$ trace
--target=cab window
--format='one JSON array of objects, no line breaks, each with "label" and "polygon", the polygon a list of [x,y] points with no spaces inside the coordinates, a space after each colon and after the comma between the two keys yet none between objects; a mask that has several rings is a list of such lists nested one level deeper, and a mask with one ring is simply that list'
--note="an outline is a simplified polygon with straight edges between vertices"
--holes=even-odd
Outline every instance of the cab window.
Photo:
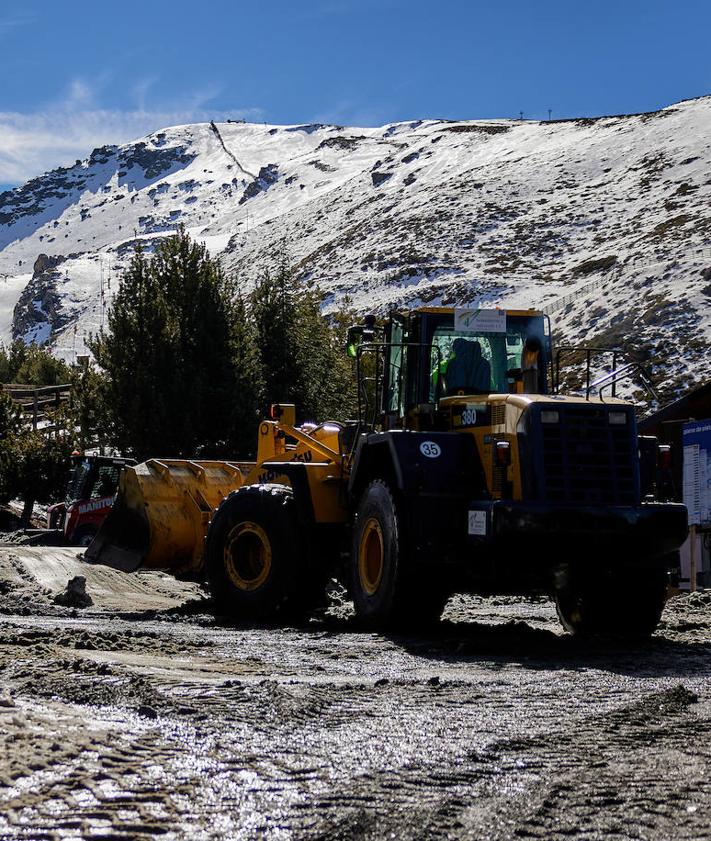
[{"label": "cab window", "polygon": [[435,401],[438,384],[440,397],[461,393],[472,394],[482,394],[507,390],[506,379],[506,354],[504,334],[483,334],[459,333],[445,326],[439,326],[434,331],[431,350],[431,365],[432,373],[430,393],[430,401]]},{"label": "cab window", "polygon": [[404,338],[403,325],[397,321],[391,322],[390,345],[388,358],[387,391],[385,402],[386,412],[395,414],[400,418],[404,413],[404,401],[406,354],[403,346]]},{"label": "cab window", "polygon": [[96,499],[114,495],[118,486],[119,470],[117,466],[113,465],[105,465],[99,467],[91,489],[90,499]]},{"label": "cab window", "polygon": [[515,321],[510,318],[506,333],[460,333],[445,324],[436,326],[432,335],[430,362],[431,377],[429,398],[432,403],[436,398],[460,394],[509,393],[515,381],[516,371],[521,369],[525,344],[530,328],[528,320]]},{"label": "cab window", "polygon": [[85,483],[90,470],[90,464],[88,460],[76,461],[73,469],[70,474],[66,495],[66,503],[69,504],[82,497]]}]

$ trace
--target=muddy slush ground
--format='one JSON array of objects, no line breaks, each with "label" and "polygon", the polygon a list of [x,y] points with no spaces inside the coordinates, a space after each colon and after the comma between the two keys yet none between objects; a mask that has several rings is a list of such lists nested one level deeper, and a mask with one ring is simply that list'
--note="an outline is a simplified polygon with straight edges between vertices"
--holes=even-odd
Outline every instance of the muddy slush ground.
[{"label": "muddy slush ground", "polygon": [[[483,838],[710,839],[711,835],[711,593],[688,594],[668,602],[660,629],[648,645],[619,648],[583,644],[563,634],[548,600],[453,598],[438,629],[423,636],[388,636],[358,632],[343,604],[297,628],[235,628],[213,617],[198,587],[155,573],[124,574],[80,563],[74,549],[0,548],[0,838],[40,839],[396,838]],[[54,605],[51,598],[76,574],[84,575],[95,606],[80,610]]]}]

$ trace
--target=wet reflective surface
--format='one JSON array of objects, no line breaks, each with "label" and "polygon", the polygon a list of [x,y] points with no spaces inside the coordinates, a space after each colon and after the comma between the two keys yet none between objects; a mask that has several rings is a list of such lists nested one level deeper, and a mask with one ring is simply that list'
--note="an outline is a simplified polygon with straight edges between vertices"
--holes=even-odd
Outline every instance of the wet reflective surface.
[{"label": "wet reflective surface", "polygon": [[344,604],[298,628],[234,628],[211,616],[192,585],[178,585],[153,608],[147,595],[137,610],[130,602],[136,581],[113,578],[90,610],[77,611],[52,605],[47,575],[39,585],[33,564],[0,554],[0,838],[431,838],[707,838],[711,821],[711,594],[680,597],[667,605],[662,628],[648,645],[625,648],[582,644],[562,634],[549,601],[455,597],[439,627],[426,635],[386,636],[357,631]]}]

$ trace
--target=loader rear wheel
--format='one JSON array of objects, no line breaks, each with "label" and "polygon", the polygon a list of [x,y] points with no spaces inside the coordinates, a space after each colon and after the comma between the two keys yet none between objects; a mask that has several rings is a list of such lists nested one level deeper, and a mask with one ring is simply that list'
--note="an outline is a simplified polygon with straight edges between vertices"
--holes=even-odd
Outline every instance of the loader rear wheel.
[{"label": "loader rear wheel", "polygon": [[407,541],[404,533],[401,513],[389,486],[383,480],[375,480],[367,486],[360,499],[354,523],[350,565],[350,588],[359,620],[368,627],[380,628],[395,627],[410,627],[421,628],[439,619],[449,593],[442,587],[425,578],[410,562]]},{"label": "loader rear wheel", "polygon": [[238,619],[268,621],[280,616],[292,617],[304,603],[301,576],[305,575],[304,555],[294,508],[292,488],[278,485],[254,485],[239,489],[226,498],[216,512],[208,530],[205,552],[208,583],[218,609]]},{"label": "loader rear wheel", "polygon": [[649,569],[634,570],[628,569],[601,571],[584,575],[571,575],[557,590],[555,596],[557,613],[563,627],[569,632],[580,637],[607,637],[623,640],[639,640],[651,636],[659,622],[666,599],[667,574],[663,565]]}]

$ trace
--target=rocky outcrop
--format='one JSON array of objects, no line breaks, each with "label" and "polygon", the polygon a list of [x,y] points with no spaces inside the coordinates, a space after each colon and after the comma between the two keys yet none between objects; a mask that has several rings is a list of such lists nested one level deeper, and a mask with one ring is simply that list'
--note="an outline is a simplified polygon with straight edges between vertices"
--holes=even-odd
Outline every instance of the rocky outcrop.
[{"label": "rocky outcrop", "polygon": [[119,162],[123,170],[127,171],[134,167],[139,167],[143,170],[146,179],[153,180],[165,174],[170,170],[189,164],[195,156],[187,152],[185,148],[180,146],[175,146],[163,149],[150,148],[146,142],[139,142],[130,147],[119,155]]},{"label": "rocky outcrop", "polygon": [[[151,181],[188,164],[196,157],[183,146],[178,145],[156,148],[164,143],[157,135],[153,143],[142,141],[119,150],[118,146],[108,145],[94,149],[86,161],[78,161],[72,167],[60,167],[15,189],[0,193],[0,226],[12,226],[21,221],[39,215],[50,206],[59,212],[78,198],[97,174],[97,168],[109,166],[119,172],[119,177],[124,177],[135,167],[142,169],[144,178]],[[6,244],[0,236],[0,249]],[[6,242],[13,241],[11,236]]]},{"label": "rocky outcrop", "polygon": [[54,269],[67,259],[62,255],[49,256],[43,253],[37,256],[37,258],[33,266],[33,279],[41,275]]},{"label": "rocky outcrop", "polygon": [[248,185],[238,203],[241,204],[261,193],[266,191],[279,179],[278,164],[269,164],[260,168],[257,178]]},{"label": "rocky outcrop", "polygon": [[53,602],[58,605],[77,608],[85,608],[90,607],[94,604],[93,600],[86,590],[86,578],[83,576],[75,576],[69,580],[65,589],[54,596]]},{"label": "rocky outcrop", "polygon": [[373,186],[377,188],[387,181],[392,177],[392,173],[386,173],[377,171],[373,171],[371,175]]},{"label": "rocky outcrop", "polygon": [[0,226],[11,226],[25,218],[32,217],[42,212],[49,204],[68,199],[84,186],[87,179],[87,171],[79,165],[69,168],[60,167],[40,177],[31,180],[22,186],[0,194]]},{"label": "rocky outcrop", "polygon": [[42,345],[48,342],[53,332],[65,326],[71,318],[64,310],[62,297],[58,287],[64,278],[58,268],[67,258],[62,255],[49,256],[41,253],[35,261],[33,268],[33,276],[18,300],[13,313],[12,335],[14,339],[22,338],[27,342],[35,342]]},{"label": "rocky outcrop", "polygon": [[359,136],[352,136],[346,137],[342,136],[338,136],[326,139],[321,142],[316,149],[317,152],[326,149],[333,149],[340,151],[350,152],[357,148],[360,141],[367,140],[363,134]]}]

